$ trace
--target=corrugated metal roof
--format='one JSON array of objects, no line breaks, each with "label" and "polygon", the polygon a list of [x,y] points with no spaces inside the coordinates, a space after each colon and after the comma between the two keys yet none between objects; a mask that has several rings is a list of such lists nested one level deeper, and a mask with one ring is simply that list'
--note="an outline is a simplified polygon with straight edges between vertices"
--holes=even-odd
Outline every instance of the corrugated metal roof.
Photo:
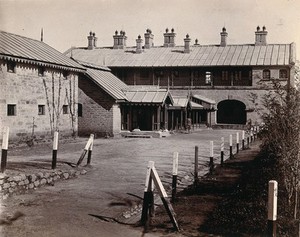
[{"label": "corrugated metal roof", "polygon": [[56,68],[67,70],[76,71],[82,71],[85,69],[81,65],[43,42],[25,37],[1,31],[0,30],[0,58],[3,59],[13,60],[13,61],[51,67]]},{"label": "corrugated metal roof", "polygon": [[114,98],[114,99],[119,100],[127,100],[127,98],[123,90],[127,88],[127,85],[119,79],[112,74],[111,72],[107,71],[99,70],[88,68],[87,67],[86,73],[93,81],[97,83],[97,85]]},{"label": "corrugated metal roof", "polygon": [[192,97],[193,97],[209,104],[212,104],[213,105],[217,103],[215,101],[201,95],[197,95],[199,94],[195,95],[192,95]]},{"label": "corrugated metal roof", "polygon": [[167,97],[171,97],[170,98],[173,104],[173,100],[171,95],[168,90],[164,89],[151,89],[147,90],[143,89],[136,89],[132,87],[131,88],[127,88],[127,90],[124,90],[124,92],[126,96],[128,102],[135,103],[143,103],[148,104],[153,103],[157,103],[159,104],[164,103]]},{"label": "corrugated metal roof", "polygon": [[265,46],[245,45],[229,45],[225,47],[222,47],[218,45],[196,46],[191,46],[191,53],[183,53],[184,48],[183,46],[179,46],[171,48],[159,47],[154,47],[150,49],[146,49],[141,53],[135,53],[135,47],[125,49],[97,48],[92,50],[88,50],[84,48],[74,48],[65,53],[71,56],[71,50],[73,58],[109,67],[182,67],[197,66],[201,67],[208,66],[242,66],[281,65],[289,65],[294,53],[290,51],[294,44],[270,44]]},{"label": "corrugated metal roof", "polygon": [[187,105],[189,100],[188,97],[173,96],[174,103],[173,105],[174,107],[178,107],[185,108]]}]

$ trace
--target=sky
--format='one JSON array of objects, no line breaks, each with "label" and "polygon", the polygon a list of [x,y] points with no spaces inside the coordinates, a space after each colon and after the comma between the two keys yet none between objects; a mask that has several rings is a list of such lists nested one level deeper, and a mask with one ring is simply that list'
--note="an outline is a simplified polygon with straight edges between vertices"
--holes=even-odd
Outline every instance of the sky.
[{"label": "sky", "polygon": [[72,47],[87,47],[87,37],[90,31],[95,32],[98,39],[97,47],[113,46],[113,35],[116,30],[126,31],[128,46],[136,46],[135,40],[139,35],[143,36],[147,28],[151,29],[154,36],[154,43],[157,47],[163,44],[163,34],[166,28],[175,28],[177,45],[183,45],[183,40],[188,32],[193,42],[197,38],[199,43],[203,45],[220,43],[220,31],[224,25],[228,33],[228,44],[239,44],[254,43],[255,30],[257,26],[266,26],[268,32],[267,43],[287,43],[296,42],[298,60],[300,56],[300,0],[294,0],[0,0],[0,30],[40,40],[41,28],[44,32],[44,42],[62,52]]}]

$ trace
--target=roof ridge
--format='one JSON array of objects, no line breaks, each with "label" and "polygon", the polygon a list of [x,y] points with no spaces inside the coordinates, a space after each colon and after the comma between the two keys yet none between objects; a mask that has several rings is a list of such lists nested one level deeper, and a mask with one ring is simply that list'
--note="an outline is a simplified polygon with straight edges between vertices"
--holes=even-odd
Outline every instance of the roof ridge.
[{"label": "roof ridge", "polygon": [[43,43],[51,47],[51,46],[47,44],[43,41],[41,41],[37,39],[32,38],[25,36],[20,35],[13,33],[8,32],[6,31],[0,30],[0,33],[5,33],[11,35],[12,35],[23,38],[39,42]]}]

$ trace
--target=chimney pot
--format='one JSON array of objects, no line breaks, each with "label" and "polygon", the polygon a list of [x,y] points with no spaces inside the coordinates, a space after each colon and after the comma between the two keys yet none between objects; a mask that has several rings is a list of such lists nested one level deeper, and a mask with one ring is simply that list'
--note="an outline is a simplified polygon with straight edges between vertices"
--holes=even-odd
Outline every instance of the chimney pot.
[{"label": "chimney pot", "polygon": [[226,29],[224,26],[222,29],[222,32],[220,33],[221,37],[221,41],[220,45],[221,47],[225,47],[227,45],[227,41],[228,33],[227,34]]},{"label": "chimney pot", "polygon": [[266,28],[264,25],[261,32],[259,27],[258,25],[257,30],[255,33],[255,45],[265,45],[263,46],[267,45],[267,41],[266,39],[267,35],[268,31],[267,33]]},{"label": "chimney pot", "polygon": [[262,29],[264,31],[266,31],[266,27],[264,25]]},{"label": "chimney pot", "polygon": [[88,49],[90,50],[95,48],[93,47],[97,47],[96,46],[97,37],[95,37],[95,32],[94,34],[91,30],[88,37],[87,35],[88,41]]},{"label": "chimney pot", "polygon": [[195,39],[195,45],[200,45],[198,43],[198,39]]},{"label": "chimney pot", "polygon": [[169,31],[168,27],[167,29],[166,27],[166,33],[170,32]]},{"label": "chimney pot", "polygon": [[187,34],[185,39],[184,40],[184,53],[190,53],[190,43],[191,39],[190,39],[188,34]]},{"label": "chimney pot", "polygon": [[174,33],[174,28],[173,29],[172,27],[171,32]]},{"label": "chimney pot", "polygon": [[165,34],[164,32],[164,47],[174,47],[175,45],[175,39],[176,33],[174,33],[174,29],[172,27],[171,32],[170,34],[168,29],[167,27],[166,32]]},{"label": "chimney pot", "polygon": [[257,31],[260,31],[260,27],[258,25],[257,27]]},{"label": "chimney pot", "polygon": [[118,35],[118,31],[116,29],[115,34],[116,35]]}]

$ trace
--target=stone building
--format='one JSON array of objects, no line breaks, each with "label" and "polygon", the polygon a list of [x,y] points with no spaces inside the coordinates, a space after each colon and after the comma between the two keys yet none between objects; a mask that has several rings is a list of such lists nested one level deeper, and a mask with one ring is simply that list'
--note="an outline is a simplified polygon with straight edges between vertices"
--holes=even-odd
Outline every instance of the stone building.
[{"label": "stone building", "polygon": [[[267,31],[265,26],[256,28],[253,44],[246,44],[232,45],[228,44],[228,34],[224,26],[220,34],[220,45],[203,45],[196,39],[193,45],[189,34],[182,40],[183,46],[176,46],[176,34],[174,29],[167,29],[163,35],[164,43],[160,46],[154,46],[154,35],[149,28],[144,34],[144,39],[139,35],[136,40],[136,46],[128,47],[125,31],[115,32],[112,47],[97,47],[95,33],[88,36],[88,47],[73,48],[65,53],[76,59],[108,67],[119,78],[128,85],[151,86],[169,90],[172,96],[180,101],[187,100],[183,104],[168,108],[168,118],[172,117],[173,122],[168,119],[168,128],[173,129],[179,123],[184,126],[188,117],[192,119],[192,124],[205,123],[209,125],[228,124],[244,125],[251,121],[251,123],[260,122],[260,118],[256,111],[256,107],[260,105],[262,96],[271,89],[270,84],[273,79],[278,80],[285,84],[293,85],[293,80],[294,65],[296,60],[294,43],[284,44],[267,44]],[[201,105],[206,102],[206,107],[201,109],[200,107],[193,111],[190,102],[196,101]]]},{"label": "stone building", "polygon": [[10,139],[29,143],[35,140],[46,139],[50,137],[53,131],[58,130],[62,136],[67,136],[77,134],[78,77],[79,73],[83,73],[86,69],[68,57],[67,57],[43,42],[9,33],[0,31],[0,133],[6,125],[10,128]]}]

